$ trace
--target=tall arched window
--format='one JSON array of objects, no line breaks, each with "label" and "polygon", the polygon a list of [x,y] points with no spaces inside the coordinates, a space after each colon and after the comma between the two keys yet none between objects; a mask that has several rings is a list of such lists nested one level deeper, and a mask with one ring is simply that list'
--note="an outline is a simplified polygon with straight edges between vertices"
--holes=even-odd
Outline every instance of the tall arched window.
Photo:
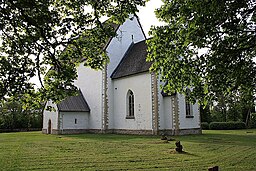
[{"label": "tall arched window", "polygon": [[130,89],[127,94],[127,117],[125,117],[129,119],[130,118],[134,118],[134,94]]}]

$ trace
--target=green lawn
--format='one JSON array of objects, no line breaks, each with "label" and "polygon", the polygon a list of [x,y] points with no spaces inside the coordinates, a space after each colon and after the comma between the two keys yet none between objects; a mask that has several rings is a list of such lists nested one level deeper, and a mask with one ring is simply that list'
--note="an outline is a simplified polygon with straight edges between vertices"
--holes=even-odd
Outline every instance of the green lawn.
[{"label": "green lawn", "polygon": [[149,136],[115,135],[84,134],[82,135],[45,135],[38,132],[14,133],[0,133],[0,170],[94,170],[206,170],[210,166],[218,165],[222,171],[230,170],[235,171],[256,170],[256,129],[252,130],[220,131],[204,131],[202,135],[196,135],[173,137],[177,140],[180,140],[186,153],[178,154],[174,152],[175,140],[168,143],[162,142],[159,137]]}]

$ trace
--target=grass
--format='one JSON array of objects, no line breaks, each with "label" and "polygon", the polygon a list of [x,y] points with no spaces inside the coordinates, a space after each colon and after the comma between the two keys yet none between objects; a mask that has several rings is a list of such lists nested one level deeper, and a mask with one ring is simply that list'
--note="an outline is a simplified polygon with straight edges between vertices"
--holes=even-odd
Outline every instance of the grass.
[{"label": "grass", "polygon": [[0,133],[0,170],[80,170],[187,170],[206,170],[210,166],[218,165],[221,170],[239,171],[252,170],[256,170],[256,129],[252,130],[216,131],[204,131],[202,135],[179,136],[174,138],[181,141],[186,153],[179,154],[174,151],[175,145],[175,140],[165,144],[159,137],[153,136],[116,135],[85,134],[79,135],[46,135],[39,132],[11,133]]}]

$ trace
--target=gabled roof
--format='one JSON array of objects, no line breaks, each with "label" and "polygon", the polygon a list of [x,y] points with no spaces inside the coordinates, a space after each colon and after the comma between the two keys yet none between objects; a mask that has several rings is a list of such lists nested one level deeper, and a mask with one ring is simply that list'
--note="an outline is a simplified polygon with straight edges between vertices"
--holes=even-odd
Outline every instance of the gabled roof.
[{"label": "gabled roof", "polygon": [[[109,20],[105,20],[107,21],[103,22],[103,25],[107,26],[111,26],[109,27],[113,28],[114,32],[116,33],[120,25],[112,22]],[[106,43],[103,47],[103,49],[106,49],[110,43],[113,38],[113,36],[111,36],[107,41]]]},{"label": "gabled roof", "polygon": [[59,104],[57,106],[59,111],[62,112],[89,112],[90,110],[90,109],[84,97],[83,96],[81,91],[79,91],[77,96],[70,96],[68,97]]},{"label": "gabled roof", "polygon": [[115,79],[127,76],[144,72],[149,72],[149,68],[150,68],[151,64],[150,62],[146,62],[147,53],[147,49],[146,40],[144,40],[135,44],[132,44],[117,67],[114,71],[111,76],[112,79]]}]

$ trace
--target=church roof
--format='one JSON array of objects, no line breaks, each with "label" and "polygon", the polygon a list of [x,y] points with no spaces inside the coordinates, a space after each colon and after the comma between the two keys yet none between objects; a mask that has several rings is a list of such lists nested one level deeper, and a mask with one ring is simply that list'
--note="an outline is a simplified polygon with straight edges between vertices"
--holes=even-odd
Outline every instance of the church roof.
[{"label": "church roof", "polygon": [[146,62],[147,53],[147,49],[146,40],[133,44],[132,44],[117,67],[114,71],[111,76],[112,79],[115,79],[127,76],[144,72],[148,72],[151,65],[151,63],[150,62]]},{"label": "church roof", "polygon": [[81,91],[79,91],[77,96],[70,96],[68,97],[59,104],[57,106],[59,111],[62,112],[89,112],[90,110],[90,109]]},{"label": "church roof", "polygon": [[[107,21],[103,22],[103,25],[112,27],[115,33],[116,33],[120,25],[112,22],[109,20],[105,20]],[[111,36],[107,41],[103,48],[104,49],[106,49],[113,38],[113,36]]]}]

